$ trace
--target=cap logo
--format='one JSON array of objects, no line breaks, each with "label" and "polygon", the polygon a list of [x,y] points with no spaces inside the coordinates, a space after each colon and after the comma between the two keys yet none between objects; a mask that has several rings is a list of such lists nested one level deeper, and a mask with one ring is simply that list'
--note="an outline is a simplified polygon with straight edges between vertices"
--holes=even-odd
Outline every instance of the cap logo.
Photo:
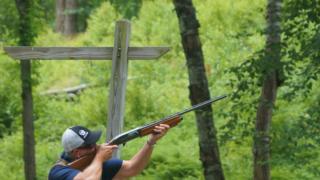
[{"label": "cap logo", "polygon": [[88,132],[84,130],[79,130],[79,135],[83,137],[84,138],[86,138],[88,134]]}]

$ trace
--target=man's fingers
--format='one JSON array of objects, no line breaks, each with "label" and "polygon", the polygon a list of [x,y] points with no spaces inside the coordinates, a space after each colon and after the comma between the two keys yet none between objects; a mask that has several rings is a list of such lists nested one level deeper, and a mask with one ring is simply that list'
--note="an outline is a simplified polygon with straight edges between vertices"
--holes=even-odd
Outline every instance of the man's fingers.
[{"label": "man's fingers", "polygon": [[154,130],[156,133],[160,133],[165,132],[171,127],[165,124],[161,124],[157,126],[156,125]]},{"label": "man's fingers", "polygon": [[168,129],[170,128],[170,126],[166,124],[160,124],[160,126],[165,128]]},{"label": "man's fingers", "polygon": [[169,129],[170,127],[170,126],[165,124],[161,124],[155,127],[157,127],[163,129]]},{"label": "man's fingers", "polygon": [[158,128],[156,128],[153,130],[154,134],[163,134],[167,133],[167,129],[162,127]]},{"label": "man's fingers", "polygon": [[118,146],[117,145],[113,145],[112,147],[113,151],[114,149],[118,149]]},{"label": "man's fingers", "polygon": [[118,147],[118,145],[113,145],[108,143],[104,143],[100,145],[111,147],[115,146]]},{"label": "man's fingers", "polygon": [[165,128],[160,126],[156,126],[155,129],[156,130],[160,131],[164,131],[165,129]]},{"label": "man's fingers", "polygon": [[100,146],[101,149],[106,150],[114,150],[118,148],[118,146],[116,145],[110,145],[106,143],[102,144]]}]

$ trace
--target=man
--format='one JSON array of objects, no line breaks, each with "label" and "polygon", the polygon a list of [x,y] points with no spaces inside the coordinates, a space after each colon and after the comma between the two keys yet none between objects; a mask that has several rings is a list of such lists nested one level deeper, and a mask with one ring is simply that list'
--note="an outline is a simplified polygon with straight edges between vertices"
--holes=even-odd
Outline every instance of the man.
[{"label": "man", "polygon": [[[150,135],[148,140],[141,150],[129,160],[123,160],[112,158],[112,152],[118,147],[115,145],[108,145],[107,143],[99,145],[95,145],[101,135],[101,131],[97,131],[93,132],[86,128],[81,126],[76,126],[66,129],[62,137],[62,143],[64,150],[59,161],[51,169],[49,175],[49,180],[88,180],[123,179],[137,175],[144,169],[148,162],[153,151],[153,147],[159,139],[163,137],[170,128],[167,124],[161,124],[155,127],[154,133]],[[96,150],[96,154],[91,164],[82,171],[67,166],[67,164],[95,150]]]}]

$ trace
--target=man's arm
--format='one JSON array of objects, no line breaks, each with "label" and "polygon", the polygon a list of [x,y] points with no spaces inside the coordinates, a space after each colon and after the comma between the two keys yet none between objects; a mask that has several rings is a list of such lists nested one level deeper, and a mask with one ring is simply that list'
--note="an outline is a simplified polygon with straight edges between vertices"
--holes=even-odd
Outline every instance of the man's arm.
[{"label": "man's arm", "polygon": [[87,179],[94,180],[100,180],[102,175],[102,171],[103,169],[102,165],[104,161],[110,159],[112,155],[113,150],[117,148],[117,146],[116,145],[112,145],[102,144],[103,145],[99,145],[97,153],[94,159],[88,167],[83,171],[78,173],[74,178],[74,180],[83,180]]},{"label": "man's arm", "polygon": [[160,139],[164,136],[170,127],[168,125],[164,124],[160,124],[160,125],[155,127],[154,132],[155,133],[151,134],[149,139],[147,142],[139,152],[129,160],[127,161],[123,161],[122,167],[121,168],[114,178],[115,179],[121,179],[134,176],[140,173],[146,166],[151,156],[153,149],[153,145]]}]

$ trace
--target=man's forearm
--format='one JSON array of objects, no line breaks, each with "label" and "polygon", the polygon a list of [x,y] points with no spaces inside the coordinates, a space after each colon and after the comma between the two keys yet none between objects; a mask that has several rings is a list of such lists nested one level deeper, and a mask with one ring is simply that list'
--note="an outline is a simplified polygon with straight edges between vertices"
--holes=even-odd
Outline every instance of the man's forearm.
[{"label": "man's forearm", "polygon": [[145,168],[149,161],[153,150],[153,146],[152,143],[147,142],[141,150],[130,160],[130,164],[132,167],[134,171],[135,176],[136,175],[138,174]]},{"label": "man's forearm", "polygon": [[156,132],[150,136],[149,139],[142,149],[130,160],[131,165],[134,170],[135,174],[134,172],[135,175],[139,173],[144,169],[148,162],[151,156],[153,149],[154,144],[163,136],[164,136],[167,131],[167,130],[171,127],[165,124],[161,124],[157,126],[154,127],[156,128],[152,131]]}]

